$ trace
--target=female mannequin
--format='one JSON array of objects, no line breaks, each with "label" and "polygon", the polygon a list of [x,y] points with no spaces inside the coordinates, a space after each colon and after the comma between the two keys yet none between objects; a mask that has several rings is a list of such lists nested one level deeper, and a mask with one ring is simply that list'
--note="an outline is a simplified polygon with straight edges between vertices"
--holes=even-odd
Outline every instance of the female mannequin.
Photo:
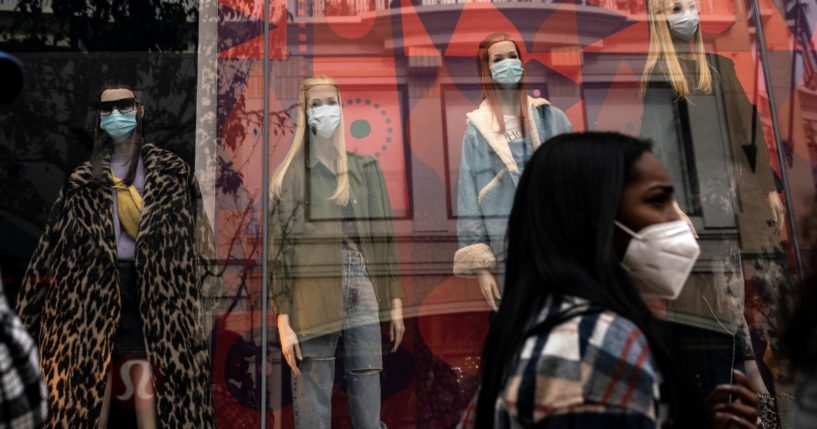
[{"label": "female mannequin", "polygon": [[116,84],[105,87],[100,94],[92,159],[73,170],[53,207],[44,232],[31,261],[21,289],[18,312],[34,338],[38,339],[44,377],[49,389],[49,427],[107,427],[112,378],[122,375],[134,402],[138,427],[213,427],[209,383],[209,357],[199,321],[199,255],[201,231],[210,227],[200,214],[200,194],[192,169],[176,155],[143,141],[144,109],[129,86]]},{"label": "female mannequin", "polygon": [[527,161],[538,146],[553,136],[572,131],[572,126],[564,113],[544,99],[527,97],[525,73],[520,52],[516,43],[507,34],[493,33],[480,43],[476,59],[484,99],[478,108],[467,115],[467,124],[463,142],[461,164],[458,186],[458,230],[459,248],[454,257],[454,273],[461,276],[478,278],[482,293],[491,309],[496,311],[501,292],[493,271],[498,272],[501,278],[504,270],[506,225],[517,183]]},{"label": "female mannequin", "polygon": [[350,416],[354,429],[385,427],[380,420],[380,375],[382,368],[380,321],[387,318],[391,323],[391,351],[396,351],[403,337],[402,292],[396,270],[397,254],[392,230],[390,202],[380,167],[372,157],[346,152],[340,94],[335,80],[325,76],[317,76],[304,81],[300,91],[297,126],[292,145],[272,178],[271,222],[273,234],[271,258],[273,297],[283,354],[293,373],[292,384],[296,428],[329,428],[331,421],[331,397],[334,380],[335,358],[341,337]]},{"label": "female mannequin", "polygon": [[[743,273],[738,255],[757,254],[771,251],[779,245],[779,226],[784,224],[785,212],[769,162],[769,157],[756,112],[740,86],[732,62],[726,58],[705,53],[695,0],[648,0],[648,13],[650,20],[650,50],[642,81],[644,112],[641,135],[655,141],[657,154],[667,167],[675,183],[678,200],[685,211],[702,219],[701,240],[705,242],[707,233],[719,235],[713,239],[722,250],[712,250],[701,259],[708,259],[712,268],[694,274],[678,301],[655,305],[665,318],[674,322],[667,325],[674,335],[689,342],[687,362],[693,362],[694,371],[705,394],[716,385],[731,380],[730,367],[744,367],[756,388],[762,392],[766,390],[758,371],[743,311]],[[734,228],[740,237],[730,249],[728,240],[720,237],[724,228]],[[698,347],[694,343],[708,343],[707,347]]]}]

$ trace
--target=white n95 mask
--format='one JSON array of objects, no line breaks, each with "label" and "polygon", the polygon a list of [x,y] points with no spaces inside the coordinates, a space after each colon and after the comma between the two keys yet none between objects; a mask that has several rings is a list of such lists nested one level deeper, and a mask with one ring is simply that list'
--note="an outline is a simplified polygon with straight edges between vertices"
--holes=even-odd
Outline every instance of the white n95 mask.
[{"label": "white n95 mask", "polygon": [[309,127],[318,135],[327,139],[333,136],[340,123],[341,113],[341,107],[336,104],[334,105],[325,105],[309,108],[307,111],[307,116]]},{"label": "white n95 mask", "polygon": [[678,297],[700,253],[700,248],[691,230],[684,220],[651,225],[636,233],[617,221],[616,225],[632,237],[628,246],[621,264],[629,274],[639,292],[644,298],[673,300]]}]

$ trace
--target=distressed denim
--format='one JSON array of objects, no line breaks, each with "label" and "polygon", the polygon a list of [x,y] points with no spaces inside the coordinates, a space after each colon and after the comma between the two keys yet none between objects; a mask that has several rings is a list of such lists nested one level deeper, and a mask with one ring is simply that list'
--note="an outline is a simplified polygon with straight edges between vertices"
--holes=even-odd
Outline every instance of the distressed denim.
[{"label": "distressed denim", "polygon": [[292,376],[292,387],[296,429],[329,429],[331,424],[331,398],[335,375],[335,360],[339,342],[342,346],[341,352],[346,379],[348,408],[353,428],[358,429],[386,428],[380,419],[381,398],[380,375],[382,368],[381,336],[377,302],[362,253],[354,250],[343,249],[343,273],[341,289],[343,306],[343,323],[341,332],[317,336],[303,336],[299,340],[303,358],[299,365],[301,376]]}]

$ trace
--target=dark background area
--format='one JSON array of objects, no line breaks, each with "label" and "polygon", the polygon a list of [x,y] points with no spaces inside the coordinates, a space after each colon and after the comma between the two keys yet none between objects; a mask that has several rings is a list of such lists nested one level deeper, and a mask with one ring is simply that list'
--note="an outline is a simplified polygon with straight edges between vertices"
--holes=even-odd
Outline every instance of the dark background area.
[{"label": "dark background area", "polygon": [[6,295],[13,307],[22,276],[41,233],[49,210],[61,186],[74,168],[88,159],[91,150],[95,103],[101,86],[109,80],[132,84],[145,107],[145,140],[176,152],[192,165],[194,159],[198,28],[198,1],[186,0],[175,1],[147,0],[125,1],[59,0],[50,1],[20,0],[14,10],[0,10],[0,50],[16,55],[24,64],[26,76],[25,90],[14,103],[0,108],[0,259]]}]

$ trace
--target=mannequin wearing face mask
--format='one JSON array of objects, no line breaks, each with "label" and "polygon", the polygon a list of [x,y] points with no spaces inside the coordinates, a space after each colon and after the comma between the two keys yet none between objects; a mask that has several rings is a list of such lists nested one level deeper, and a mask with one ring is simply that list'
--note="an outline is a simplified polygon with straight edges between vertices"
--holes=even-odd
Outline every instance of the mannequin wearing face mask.
[{"label": "mannequin wearing face mask", "polygon": [[[160,427],[212,427],[213,419],[209,385],[209,357],[197,316],[200,305],[199,287],[204,276],[197,268],[205,267],[202,250],[210,243],[209,225],[201,210],[199,189],[192,169],[176,155],[143,141],[144,109],[129,86],[118,84],[104,87],[99,97],[94,132],[94,147],[91,159],[72,172],[58,197],[24,279],[18,305],[21,319],[39,342],[43,373],[49,388],[49,427],[106,428],[114,413],[121,416],[115,420],[134,419],[140,429]],[[113,384],[125,385],[127,392],[114,395]]]},{"label": "mannequin wearing face mask", "polygon": [[[704,390],[710,390],[717,384],[729,381],[731,368],[745,366],[757,389],[766,391],[757,369],[744,315],[744,282],[740,254],[744,258],[778,249],[780,245],[780,229],[784,226],[785,210],[780,198],[778,181],[770,166],[769,154],[757,114],[738,81],[733,64],[729,59],[705,53],[697,3],[692,0],[651,0],[647,3],[650,22],[650,52],[642,81],[642,93],[644,101],[641,135],[654,140],[656,154],[662,159],[675,183],[677,199],[682,209],[697,221],[701,241],[709,241],[702,257],[708,269],[694,272],[684,291],[675,301],[654,303],[659,315],[674,322],[670,325],[678,338],[688,338],[693,355],[684,360],[698,367],[695,372]],[[723,238],[724,228],[735,230],[732,240]],[[743,260],[743,265],[752,265],[757,259]],[[704,349],[693,344],[708,343]]]},{"label": "mannequin wearing face mask", "polygon": [[533,151],[551,137],[572,130],[572,126],[563,112],[542,98],[531,98],[526,93],[525,71],[522,57],[517,44],[506,34],[496,33],[487,37],[479,46],[476,60],[481,83],[483,100],[478,108],[468,114],[463,144],[457,195],[458,236],[459,248],[454,257],[454,274],[465,277],[476,277],[483,295],[490,308],[495,311],[501,298],[501,283],[504,272],[506,225],[518,181]]},{"label": "mannequin wearing face mask", "polygon": [[348,412],[354,429],[385,428],[380,416],[382,358],[381,321],[389,324],[389,350],[396,353],[405,331],[402,313],[402,291],[397,270],[397,252],[392,227],[390,202],[382,171],[375,158],[346,151],[340,94],[337,83],[327,76],[317,76],[304,81],[299,94],[299,110],[293,143],[271,179],[270,223],[272,234],[270,257],[272,297],[283,356],[291,370],[295,427],[305,429],[329,429],[331,422],[331,400],[335,377],[335,359],[342,360],[347,389]]}]

